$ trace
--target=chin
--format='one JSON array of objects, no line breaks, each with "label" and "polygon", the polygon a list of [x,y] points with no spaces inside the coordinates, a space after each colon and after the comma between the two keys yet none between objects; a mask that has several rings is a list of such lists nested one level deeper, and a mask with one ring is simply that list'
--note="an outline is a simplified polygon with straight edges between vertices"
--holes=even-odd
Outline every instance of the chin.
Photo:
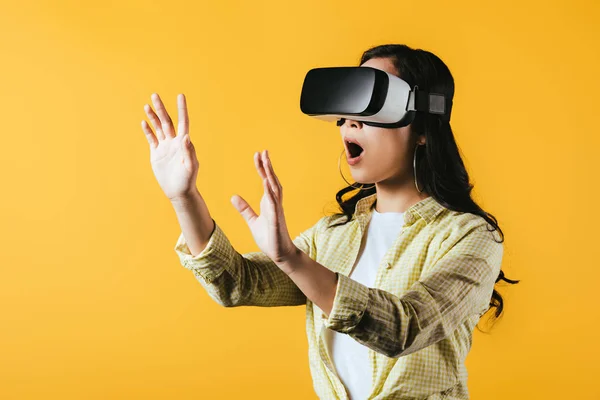
[{"label": "chin", "polygon": [[366,184],[364,185],[370,185],[376,182],[374,179],[365,174],[362,174],[356,173],[351,175],[354,182]]}]

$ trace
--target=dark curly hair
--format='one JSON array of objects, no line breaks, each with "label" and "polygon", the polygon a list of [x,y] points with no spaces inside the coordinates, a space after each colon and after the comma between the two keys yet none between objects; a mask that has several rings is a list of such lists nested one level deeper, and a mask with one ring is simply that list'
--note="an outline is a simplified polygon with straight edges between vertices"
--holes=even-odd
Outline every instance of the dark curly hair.
[{"label": "dark curly hair", "polygon": [[[500,243],[504,242],[504,235],[493,215],[483,210],[471,197],[472,185],[460,154],[449,122],[435,114],[417,112],[411,126],[414,134],[426,134],[426,146],[418,146],[416,168],[420,187],[448,209],[475,214],[484,218],[492,227],[490,232],[498,230],[501,238]],[[400,77],[412,87],[418,84],[419,90],[443,94],[451,100],[454,95],[454,79],[449,69],[442,60],[430,52],[400,44],[388,44],[374,47],[364,52],[360,60],[360,65],[374,58],[386,58],[392,61]],[[346,216],[347,220],[330,226],[344,225],[352,219],[356,203],[361,199],[375,193],[375,187],[360,189],[352,196],[344,200],[341,198],[347,193],[357,189],[354,185],[341,189],[335,196],[341,211],[334,216]],[[497,320],[503,312],[503,298],[494,288],[489,308],[496,307],[494,316]],[[512,285],[520,282],[506,278],[502,269],[496,281],[504,280]]]}]

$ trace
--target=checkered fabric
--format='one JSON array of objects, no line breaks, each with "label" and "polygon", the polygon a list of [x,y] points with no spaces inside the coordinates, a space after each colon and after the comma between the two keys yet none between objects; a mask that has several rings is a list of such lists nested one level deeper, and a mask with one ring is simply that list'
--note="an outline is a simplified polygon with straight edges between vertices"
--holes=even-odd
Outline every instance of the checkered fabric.
[{"label": "checkered fabric", "polygon": [[330,226],[346,217],[333,215],[325,216],[294,239],[296,246],[312,258],[338,275],[338,282],[332,310],[328,316],[307,298],[288,276],[283,272],[262,252],[237,253],[217,223],[205,250],[193,257],[181,232],[175,248],[182,266],[191,270],[213,300],[224,306],[260,306],[265,307],[306,305],[306,331],[308,338],[309,364],[315,392],[322,399],[349,399],[347,391],[335,371],[322,334],[326,328],[349,335],[358,342],[368,347],[373,386],[368,400],[395,399],[469,399],[464,361],[471,346],[473,331],[482,314],[488,310],[493,288],[501,266],[503,247],[498,232],[489,232],[487,222],[478,215],[453,211],[444,207],[431,196],[406,209],[403,228],[379,265],[374,287],[368,287],[349,278],[357,258],[376,200],[374,194],[359,200],[351,221],[341,226]]}]

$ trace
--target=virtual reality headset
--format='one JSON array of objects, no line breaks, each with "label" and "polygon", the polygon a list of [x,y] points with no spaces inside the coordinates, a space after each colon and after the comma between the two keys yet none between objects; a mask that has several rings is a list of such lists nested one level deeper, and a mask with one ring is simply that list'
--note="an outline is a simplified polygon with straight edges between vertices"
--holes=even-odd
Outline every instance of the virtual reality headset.
[{"label": "virtual reality headset", "polygon": [[385,71],[369,67],[331,67],[311,69],[305,77],[300,98],[300,108],[303,113],[324,121],[337,121],[337,125],[341,126],[347,118],[372,126],[387,128],[396,128],[409,125],[414,119],[416,112],[425,112],[439,115],[443,119],[449,122],[452,104],[452,99],[448,98],[443,94],[425,92],[418,89],[418,85],[411,89],[409,84],[400,78]]}]

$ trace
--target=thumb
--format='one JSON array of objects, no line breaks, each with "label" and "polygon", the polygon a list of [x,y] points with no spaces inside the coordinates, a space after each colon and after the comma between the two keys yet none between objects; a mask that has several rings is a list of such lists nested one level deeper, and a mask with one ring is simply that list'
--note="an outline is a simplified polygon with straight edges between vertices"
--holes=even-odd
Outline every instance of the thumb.
[{"label": "thumb", "polygon": [[253,210],[249,204],[241,197],[239,195],[235,195],[231,197],[231,201],[233,205],[246,221],[249,224],[255,219],[257,218],[257,214]]}]

